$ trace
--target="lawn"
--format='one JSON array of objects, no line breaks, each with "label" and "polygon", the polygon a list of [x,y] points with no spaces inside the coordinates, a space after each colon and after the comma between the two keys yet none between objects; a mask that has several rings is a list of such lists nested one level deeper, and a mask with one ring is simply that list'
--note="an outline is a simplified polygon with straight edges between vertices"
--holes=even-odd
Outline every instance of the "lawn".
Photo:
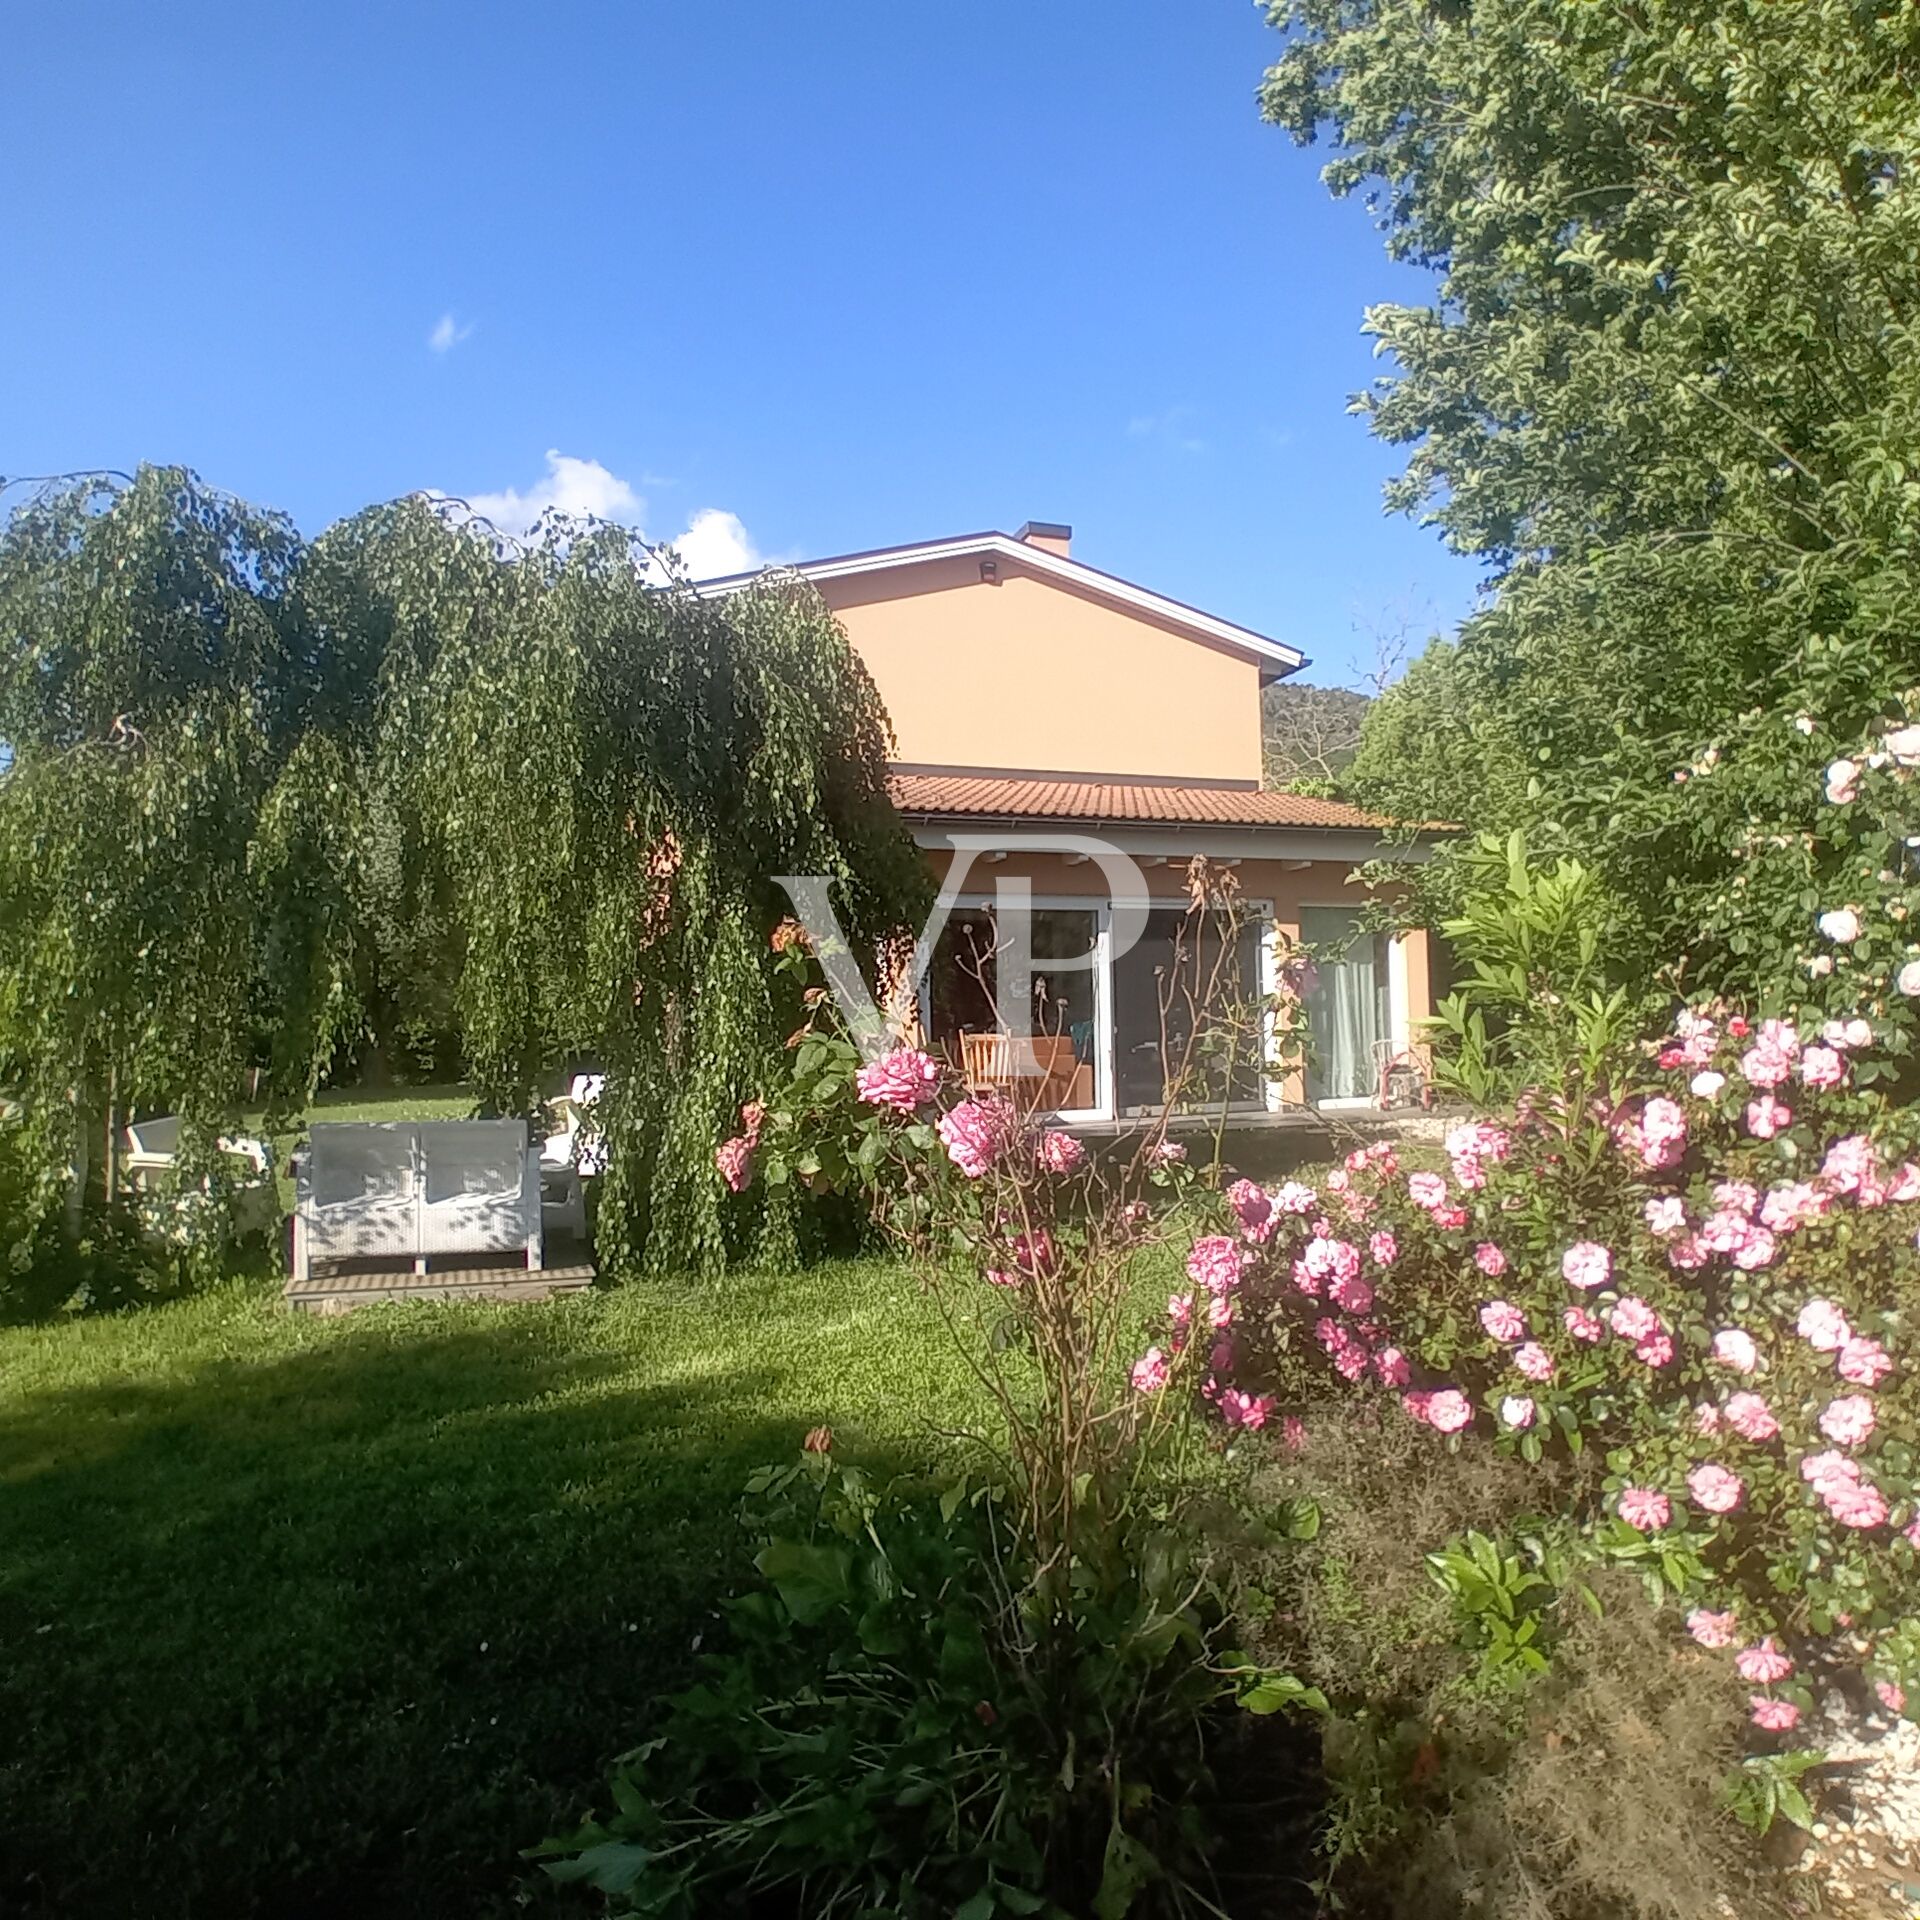
[{"label": "lawn", "polygon": [[235,1282],[191,1300],[112,1318],[0,1334],[0,1914],[119,1916],[481,1915],[519,1911],[520,1850],[571,1817],[615,1753],[643,1734],[652,1697],[679,1681],[745,1560],[735,1498],[755,1463],[788,1456],[811,1424],[830,1420],[845,1448],[878,1468],[920,1469],[969,1407],[970,1387],[931,1309],[897,1268],[859,1262],[708,1287],[628,1288],[532,1306],[380,1307],[337,1320],[287,1314],[272,1282]]}]

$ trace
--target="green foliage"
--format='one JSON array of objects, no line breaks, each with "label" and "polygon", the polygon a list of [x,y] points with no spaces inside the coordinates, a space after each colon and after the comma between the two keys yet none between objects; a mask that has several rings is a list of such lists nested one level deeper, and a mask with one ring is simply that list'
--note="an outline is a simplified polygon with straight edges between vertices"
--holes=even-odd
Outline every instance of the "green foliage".
[{"label": "green foliage", "polygon": [[1542,1604],[1552,1593],[1552,1582],[1539,1567],[1476,1528],[1426,1558],[1430,1575],[1452,1603],[1462,1634],[1477,1646],[1486,1667],[1495,1674],[1518,1676],[1546,1671],[1548,1662],[1540,1641]]},{"label": "green foliage", "polygon": [[1813,1812],[1799,1783],[1806,1771],[1823,1763],[1826,1757],[1819,1749],[1748,1755],[1728,1777],[1726,1792],[1727,1809],[1743,1824],[1762,1837],[1783,1817],[1795,1826],[1810,1830],[1814,1824]]},{"label": "green foliage", "polygon": [[286,522],[214,494],[182,470],[146,468],[124,487],[87,480],[43,490],[0,530],[0,619],[13,643],[0,670],[0,732],[14,755],[0,782],[0,1065],[23,1099],[48,1183],[119,1114],[176,1109],[200,1157],[233,1120],[245,1067],[265,1057],[278,1112],[304,1107],[331,1058],[366,1037],[435,1065],[456,1049],[490,1109],[526,1113],[562,1062],[589,1056],[610,1076],[601,1116],[613,1152],[597,1229],[608,1268],[711,1271],[787,1227],[783,1213],[723,1204],[710,1176],[710,1140],[791,1024],[766,965],[777,872],[826,875],[862,951],[915,916],[929,882],[883,791],[887,725],[872,684],[817,596],[789,580],[720,599],[699,597],[616,527],[555,523],[532,546],[511,546],[458,509],[412,499],[369,510],[305,544]]},{"label": "green foliage", "polygon": [[1548,868],[1530,860],[1525,837],[1517,829],[1504,839],[1484,834],[1463,849],[1458,862],[1461,910],[1442,925],[1465,971],[1454,992],[1436,1005],[1437,1077],[1445,1085],[1482,1108],[1509,1102],[1524,1089],[1545,1089],[1574,1102],[1592,1090],[1604,1090],[1637,1034],[1639,1010],[1613,975],[1608,958],[1613,917],[1610,903],[1591,871],[1564,857]]},{"label": "green foliage", "polygon": [[1255,1715],[1326,1704],[1316,1692],[1236,1651],[1208,1656],[1222,1624],[1218,1598],[1178,1537],[1156,1529],[1127,1544],[1130,1583],[1076,1577],[1064,1649],[1016,1529],[992,1488],[956,1481],[937,1494],[880,1485],[821,1450],[753,1476],[748,1488],[763,1585],[728,1602],[726,1647],[703,1658],[698,1682],[670,1702],[660,1733],[622,1760],[612,1782],[613,1811],[539,1850],[554,1878],[595,1886],[617,1913],[690,1920],[769,1896],[806,1915],[970,1916],[1179,1914],[1209,1911],[1203,1805],[1210,1789],[1203,1717],[1231,1699]]},{"label": "green foliage", "polygon": [[[1356,403],[1379,436],[1409,453],[1389,498],[1489,565],[1487,605],[1375,708],[1351,776],[1354,794],[1406,817],[1527,831],[1538,852],[1579,858],[1610,894],[1620,924],[1615,959],[1639,982],[1686,953],[1693,981],[1771,1007],[1805,985],[1772,922],[1803,887],[1830,888],[1846,852],[1824,841],[1810,771],[1920,677],[1920,488],[1914,422],[1920,415],[1919,46],[1904,8],[1830,0],[1783,9],[1760,0],[1692,0],[1651,11],[1515,0],[1434,7],[1409,0],[1272,0],[1268,14],[1289,38],[1263,89],[1264,113],[1303,141],[1330,136],[1332,191],[1367,190],[1392,254],[1438,275],[1431,303],[1374,307],[1367,324],[1395,368]],[[1445,859],[1423,878],[1432,911],[1453,904]]]}]

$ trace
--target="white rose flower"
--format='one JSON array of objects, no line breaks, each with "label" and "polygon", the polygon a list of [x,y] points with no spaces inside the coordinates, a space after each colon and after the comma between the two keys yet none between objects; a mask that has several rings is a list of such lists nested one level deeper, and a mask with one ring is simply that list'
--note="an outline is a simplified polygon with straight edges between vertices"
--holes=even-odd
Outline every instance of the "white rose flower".
[{"label": "white rose flower", "polygon": [[1899,992],[1906,997],[1920,996],[1920,957],[1908,961],[1901,968],[1896,978],[1896,984]]},{"label": "white rose flower", "polygon": [[1858,939],[1862,929],[1859,914],[1853,909],[1849,907],[1830,910],[1820,915],[1817,923],[1822,936],[1838,944],[1849,944]]},{"label": "white rose flower", "polygon": [[1828,765],[1825,778],[1825,789],[1828,802],[1835,804],[1848,804],[1856,797],[1862,769],[1859,763],[1843,757]]},{"label": "white rose flower", "polygon": [[1882,738],[1882,746],[1900,766],[1912,766],[1920,763],[1920,726],[1910,725],[1887,733]]}]

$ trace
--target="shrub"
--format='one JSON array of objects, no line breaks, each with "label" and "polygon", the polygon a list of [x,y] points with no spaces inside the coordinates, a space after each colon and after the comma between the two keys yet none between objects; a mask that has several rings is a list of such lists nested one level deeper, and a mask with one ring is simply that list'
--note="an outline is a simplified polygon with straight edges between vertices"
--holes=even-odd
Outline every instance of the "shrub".
[{"label": "shrub", "polygon": [[659,1735],[619,1763],[611,1814],[544,1848],[555,1878],[588,1882],[614,1897],[616,1911],[691,1920],[764,1896],[807,1916],[1182,1912],[1186,1888],[1210,1879],[1201,1809],[1209,1795],[1209,1717],[1239,1691],[1261,1707],[1282,1705],[1283,1683],[1222,1648],[1223,1609],[1180,1538],[1160,1528],[1124,1541],[1124,1572],[1082,1579],[1062,1623],[1039,1607],[1013,1519],[992,1487],[954,1483],[941,1492],[877,1487],[832,1459],[823,1434],[796,1466],[762,1472],[752,1484],[765,1587],[729,1602],[726,1648],[703,1659],[700,1681],[670,1702]]},{"label": "shrub", "polygon": [[1920,1274],[1913,1238],[1920,1172],[1853,1130],[1859,1098],[1845,1087],[1868,1036],[1839,1030],[1804,1040],[1789,1026],[1688,1014],[1654,1066],[1671,1090],[1574,1110],[1546,1098],[1527,1103],[1509,1125],[1463,1122],[1448,1135],[1450,1172],[1402,1172],[1391,1150],[1365,1149],[1326,1179],[1323,1192],[1296,1191],[1236,1241],[1239,1390],[1257,1390],[1276,1355],[1314,1351],[1359,1392],[1395,1392],[1407,1417],[1438,1434],[1480,1439],[1529,1463],[1598,1455],[1597,1497],[1584,1509],[1591,1551],[1638,1572],[1653,1597],[1680,1601],[1701,1644],[1736,1649],[1759,1726],[1789,1731],[1809,1700],[1780,1641],[1856,1653],[1893,1707],[1918,1678],[1900,1625],[1913,1613],[1920,1392],[1911,1303]]},{"label": "shrub", "polygon": [[1484,1915],[1496,1920],[1718,1920],[1730,1898],[1742,1914],[1768,1911],[1749,1848],[1722,1814],[1729,1771],[1739,1759],[1745,1690],[1724,1663],[1672,1635],[1627,1575],[1582,1566],[1570,1519],[1590,1464],[1571,1458],[1534,1467],[1489,1447],[1438,1448],[1387,1401],[1347,1399],[1313,1403],[1299,1448],[1276,1455],[1255,1481],[1259,1506],[1286,1519],[1286,1538],[1246,1562],[1242,1608],[1261,1617],[1256,1651],[1324,1689],[1325,1817],[1320,1888],[1329,1905],[1364,1916]]},{"label": "shrub", "polygon": [[[776,1887],[804,1912],[1183,1914],[1210,1910],[1209,1752],[1215,1720],[1235,1701],[1257,1714],[1316,1702],[1305,1687],[1231,1649],[1198,1521],[1209,1440],[1265,1422],[1266,1400],[1233,1392],[1207,1424],[1186,1392],[1207,1342],[1181,1336],[1140,1354],[1138,1273],[1174,1241],[1195,1176],[1159,1122],[1130,1157],[1103,1168],[1080,1141],[999,1099],[952,1087],[939,1063],[909,1043],[863,1055],[816,984],[785,1082],[741,1108],[742,1131],[716,1150],[716,1175],[736,1194],[754,1184],[860,1194],[928,1287],[986,1391],[994,1421],[968,1438],[981,1464],[973,1495],[952,1488],[938,1505],[885,1497],[820,1460],[765,1485],[803,1510],[778,1516],[760,1565],[774,1588],[734,1606],[734,1640],[705,1685],[673,1705],[664,1747],[641,1753],[616,1784],[617,1817],[564,1843],[559,1872],[596,1880],[636,1913],[687,1914]],[[1200,1009],[1169,1075],[1169,1106],[1232,1085],[1236,1033],[1261,1033],[1258,1017],[1238,1026],[1218,971],[1238,943],[1192,937],[1164,989]],[[1221,885],[1195,865],[1194,920],[1220,912]],[[794,941],[781,964],[804,979],[813,962]]]}]

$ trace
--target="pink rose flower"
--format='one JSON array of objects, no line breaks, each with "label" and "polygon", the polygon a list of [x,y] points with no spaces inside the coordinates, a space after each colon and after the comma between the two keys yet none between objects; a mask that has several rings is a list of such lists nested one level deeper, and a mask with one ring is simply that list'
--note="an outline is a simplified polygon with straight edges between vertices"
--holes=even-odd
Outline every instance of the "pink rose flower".
[{"label": "pink rose flower", "polygon": [[858,1096],[864,1103],[913,1113],[939,1090],[940,1070],[934,1059],[916,1048],[900,1047],[859,1068],[854,1080]]},{"label": "pink rose flower", "polygon": [[1758,1365],[1758,1351],[1752,1337],[1742,1329],[1728,1328],[1717,1331],[1713,1338],[1711,1350],[1713,1359],[1719,1364],[1745,1375],[1753,1374]]},{"label": "pink rose flower", "polygon": [[1790,1676],[1794,1670],[1794,1661],[1780,1649],[1773,1636],[1768,1636],[1759,1642],[1740,1651],[1735,1660],[1736,1669],[1742,1679],[1754,1684],[1771,1685]]},{"label": "pink rose flower", "polygon": [[1269,1196],[1254,1181],[1242,1179],[1235,1182],[1227,1191],[1226,1198],[1243,1228],[1251,1230],[1263,1227],[1271,1215],[1273,1204]]},{"label": "pink rose flower", "polygon": [[1799,1465],[1800,1474],[1813,1490],[1824,1499],[1838,1489],[1857,1486],[1860,1479],[1860,1469],[1857,1462],[1840,1453],[1830,1450],[1822,1453],[1803,1457]]},{"label": "pink rose flower", "polygon": [[1482,1242],[1476,1246],[1474,1254],[1475,1265],[1484,1276],[1497,1279],[1506,1272],[1508,1264],[1507,1257],[1501,1248],[1490,1242]]},{"label": "pink rose flower", "polygon": [[1631,1341],[1639,1341],[1660,1330],[1662,1325],[1659,1315],[1644,1299],[1629,1295],[1619,1299],[1610,1311],[1609,1318],[1613,1331],[1622,1338]]},{"label": "pink rose flower", "polygon": [[1161,1392],[1171,1379],[1169,1363],[1159,1347],[1153,1346],[1133,1364],[1130,1377],[1134,1390],[1144,1394]]},{"label": "pink rose flower", "polygon": [[1806,1048],[1799,1062],[1800,1078],[1805,1085],[1818,1089],[1829,1089],[1841,1085],[1846,1076],[1846,1061],[1841,1053],[1822,1044]]},{"label": "pink rose flower", "polygon": [[1877,1423],[1873,1402],[1862,1394],[1833,1399],[1819,1416],[1818,1425],[1827,1439],[1840,1446],[1860,1446],[1871,1436]]},{"label": "pink rose flower", "polygon": [[1188,1148],[1182,1143],[1163,1138],[1153,1148],[1152,1157],[1155,1162],[1162,1165],[1173,1165],[1184,1164],[1188,1158]]},{"label": "pink rose flower", "polygon": [[1778,1422],[1764,1398],[1751,1392],[1736,1392],[1729,1397],[1725,1409],[1726,1422],[1734,1432],[1753,1444],[1762,1444],[1776,1437],[1780,1430]]},{"label": "pink rose flower", "polygon": [[1618,1504],[1619,1517],[1636,1530],[1650,1532],[1665,1528],[1671,1521],[1671,1504],[1666,1494],[1654,1489],[1627,1487],[1621,1491]]},{"label": "pink rose flower", "polygon": [[729,1189],[736,1193],[743,1191],[750,1185],[753,1177],[756,1148],[754,1138],[747,1136],[737,1136],[724,1141],[715,1153],[715,1165]]},{"label": "pink rose flower", "polygon": [[1770,1092],[1750,1101],[1745,1112],[1745,1121],[1748,1132],[1757,1139],[1770,1140],[1792,1124],[1793,1116],[1792,1110],[1776,1099]]},{"label": "pink rose flower", "polygon": [[1666,1195],[1647,1200],[1644,1211],[1645,1222],[1649,1231],[1657,1237],[1665,1238],[1683,1229],[1687,1223],[1684,1202],[1678,1196]]},{"label": "pink rose flower", "polygon": [[1675,1269],[1685,1271],[1696,1270],[1706,1265],[1709,1258],[1709,1250],[1699,1234],[1687,1233],[1671,1241],[1668,1250],[1669,1265]]},{"label": "pink rose flower", "polygon": [[1893,1369],[1893,1364],[1884,1347],[1869,1338],[1854,1336],[1845,1342],[1839,1352],[1836,1366],[1842,1378],[1853,1384],[1869,1388],[1876,1387]]},{"label": "pink rose flower", "polygon": [[1730,1646],[1737,1634],[1737,1615],[1734,1611],[1714,1612],[1704,1608],[1696,1608],[1687,1616],[1686,1627],[1691,1636],[1701,1647],[1717,1650]]},{"label": "pink rose flower", "polygon": [[1429,1172],[1417,1172],[1407,1177],[1408,1195],[1415,1205],[1430,1211],[1446,1202],[1448,1194],[1446,1182],[1442,1176]]},{"label": "pink rose flower", "polygon": [[1872,1530],[1886,1523],[1890,1515],[1890,1509],[1884,1495],[1871,1483],[1861,1483],[1835,1487],[1822,1496],[1830,1512],[1838,1523],[1857,1530]]},{"label": "pink rose flower", "polygon": [[1479,1321],[1490,1338],[1505,1342],[1518,1341],[1526,1337],[1527,1324],[1524,1314],[1516,1307],[1503,1299],[1486,1302],[1479,1310]]},{"label": "pink rose flower", "polygon": [[1656,1369],[1665,1367],[1673,1361],[1676,1349],[1671,1335],[1663,1330],[1650,1334],[1634,1347],[1635,1358],[1648,1367]]},{"label": "pink rose flower", "polygon": [[1500,1403],[1499,1414],[1502,1425],[1512,1431],[1523,1431],[1532,1427],[1536,1417],[1536,1404],[1529,1396],[1504,1396]]},{"label": "pink rose flower", "polygon": [[1770,1264],[1777,1251],[1777,1243],[1772,1233],[1762,1226],[1750,1224],[1732,1251],[1733,1264],[1745,1271],[1756,1271]]},{"label": "pink rose flower", "polygon": [[1372,1283],[1357,1275],[1342,1274],[1331,1282],[1327,1294],[1334,1305],[1355,1316],[1363,1316],[1371,1310],[1375,1297]]},{"label": "pink rose flower", "polygon": [[1721,1409],[1712,1402],[1700,1402],[1694,1409],[1695,1432],[1705,1437],[1711,1437],[1720,1431],[1724,1423]]},{"label": "pink rose flower", "polygon": [[971,1179],[982,1177],[1006,1149],[1014,1130],[1014,1115],[1004,1102],[989,1098],[964,1100],[940,1118],[936,1128],[951,1158],[965,1176]]},{"label": "pink rose flower", "polygon": [[1516,1368],[1527,1378],[1537,1383],[1549,1381],[1555,1372],[1555,1362],[1552,1355],[1537,1342],[1527,1342],[1516,1349],[1513,1357]]},{"label": "pink rose flower", "polygon": [[1271,1197],[1275,1211],[1292,1216],[1302,1216],[1314,1212],[1318,1206],[1318,1197],[1313,1187],[1294,1181],[1288,1181]]},{"label": "pink rose flower", "polygon": [[1443,1205],[1432,1208],[1430,1216],[1436,1226],[1442,1230],[1455,1231],[1466,1226],[1471,1216],[1466,1207],[1455,1205]]},{"label": "pink rose flower", "polygon": [[1427,1422],[1439,1432],[1449,1434],[1459,1431],[1468,1425],[1472,1418],[1472,1407],[1465,1395],[1457,1390],[1448,1388],[1436,1391],[1431,1397],[1427,1409]]},{"label": "pink rose flower", "polygon": [[1760,1224],[1777,1234],[1790,1231],[1818,1220],[1828,1209],[1828,1197],[1812,1182],[1784,1183],[1769,1190],[1759,1209]]},{"label": "pink rose flower", "polygon": [[1043,1170],[1059,1176],[1073,1175],[1084,1167],[1088,1157],[1084,1144],[1075,1136],[1059,1130],[1049,1130],[1042,1135],[1036,1149],[1036,1160]]},{"label": "pink rose flower", "polygon": [[1187,1276],[1198,1286],[1213,1294],[1225,1293],[1239,1284],[1243,1266],[1243,1252],[1232,1238],[1222,1235],[1203,1236],[1193,1242],[1186,1263]]},{"label": "pink rose flower", "polygon": [[1738,1063],[1741,1072],[1751,1086],[1768,1089],[1778,1085],[1789,1077],[1793,1069],[1793,1057],[1780,1047],[1761,1040],[1742,1055]]},{"label": "pink rose flower", "polygon": [[1562,1274],[1568,1283],[1583,1290],[1591,1290],[1605,1285],[1611,1274],[1613,1257],[1605,1246],[1589,1241],[1582,1241],[1570,1246],[1562,1256]]},{"label": "pink rose flower", "polygon": [[1755,1694],[1750,1701],[1752,1723],[1763,1730],[1781,1732],[1789,1731],[1798,1726],[1801,1710],[1792,1702]]},{"label": "pink rose flower", "polygon": [[1896,1716],[1903,1715],[1906,1709],[1907,1697],[1905,1691],[1898,1683],[1881,1680],[1875,1683],[1875,1693],[1883,1707]]},{"label": "pink rose flower", "polygon": [[1575,1339],[1587,1344],[1599,1344],[1605,1337],[1605,1325],[1597,1316],[1577,1306],[1570,1306],[1563,1311],[1563,1323],[1568,1334]]},{"label": "pink rose flower", "polygon": [[1382,1385],[1391,1389],[1405,1388],[1411,1377],[1411,1367],[1406,1355],[1399,1348],[1389,1346],[1381,1349],[1372,1356],[1372,1364],[1377,1378]]},{"label": "pink rose flower", "polygon": [[1796,1324],[1796,1332],[1818,1352],[1839,1352],[1854,1335],[1841,1309],[1829,1299],[1814,1299],[1804,1307]]},{"label": "pink rose flower", "polygon": [[1390,1266],[1397,1260],[1399,1251],[1395,1235],[1389,1230],[1382,1229],[1373,1233],[1368,1242],[1368,1252],[1377,1265]]},{"label": "pink rose flower", "polygon": [[1254,1395],[1238,1389],[1229,1388],[1222,1393],[1219,1400],[1220,1411],[1225,1425],[1255,1431],[1265,1427],[1273,1404],[1273,1395]]},{"label": "pink rose flower", "polygon": [[1176,1327],[1184,1327],[1190,1324],[1195,1302],[1193,1293],[1170,1294],[1167,1304],[1168,1319]]},{"label": "pink rose flower", "polygon": [[1232,1324],[1236,1310],[1236,1303],[1230,1294],[1208,1295],[1207,1317],[1208,1325],[1216,1330],[1228,1327]]},{"label": "pink rose flower", "polygon": [[1289,1415],[1282,1420],[1281,1431],[1283,1445],[1291,1452],[1297,1452],[1304,1448],[1308,1437],[1306,1425],[1300,1417]]},{"label": "pink rose flower", "polygon": [[1740,1504],[1746,1486],[1740,1476],[1715,1463],[1705,1463],[1695,1468],[1688,1476],[1688,1487],[1694,1502],[1706,1512],[1720,1514],[1731,1512]]},{"label": "pink rose flower", "polygon": [[1831,1191],[1844,1194],[1857,1192],[1863,1184],[1875,1180],[1878,1168],[1878,1153],[1872,1142],[1863,1135],[1851,1135],[1834,1142],[1825,1155],[1820,1172],[1820,1180]]}]

